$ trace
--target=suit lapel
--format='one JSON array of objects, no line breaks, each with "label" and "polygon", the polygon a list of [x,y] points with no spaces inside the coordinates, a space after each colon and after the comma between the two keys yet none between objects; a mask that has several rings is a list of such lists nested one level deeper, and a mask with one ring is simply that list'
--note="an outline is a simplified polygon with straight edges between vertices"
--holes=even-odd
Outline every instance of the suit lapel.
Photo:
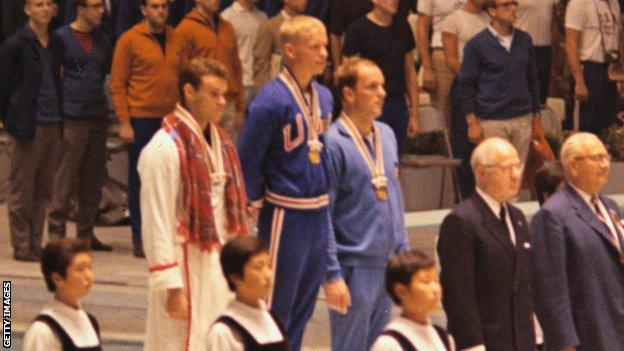
[{"label": "suit lapel", "polygon": [[507,234],[502,227],[502,223],[499,218],[495,215],[485,201],[476,192],[473,196],[473,200],[476,204],[478,209],[481,213],[481,223],[486,229],[489,235],[495,237],[508,252],[513,256],[515,256],[515,248]]},{"label": "suit lapel", "polygon": [[598,196],[600,200],[607,211],[610,219],[616,230],[616,234],[621,244],[623,244],[622,237],[624,235],[623,231],[622,222],[618,214],[616,209],[612,209],[609,204],[608,198],[599,194]]},{"label": "suit lapel", "polygon": [[[599,220],[597,216],[579,194],[572,188],[568,186],[566,189],[571,204],[580,218],[585,222],[592,227],[592,228],[602,239],[608,243],[608,246],[615,250],[620,257],[620,250],[615,245],[611,239],[611,235],[606,225]],[[603,205],[606,204],[603,200]]]},{"label": "suit lapel", "polygon": [[517,214],[517,209],[513,208],[509,205],[508,205],[510,216],[514,230],[516,238],[516,247],[519,245],[524,245],[525,242],[527,242],[528,233],[528,229],[523,220],[523,218],[519,218]]},{"label": "suit lapel", "polygon": [[508,206],[510,217],[514,230],[516,240],[516,244],[514,248],[516,253],[515,260],[515,269],[514,290],[518,290],[523,279],[524,275],[522,274],[526,269],[527,255],[528,251],[525,251],[531,246],[524,246],[529,244],[528,235],[528,229],[525,221],[520,217],[519,210],[508,204]]},{"label": "suit lapel", "polygon": [[599,195],[600,200],[604,206],[608,213],[613,225],[614,225],[619,242],[619,248],[614,242],[614,248],[616,248],[618,252],[620,263],[624,265],[624,229],[621,221],[618,215],[616,210],[609,207],[608,204],[609,203],[605,197],[601,195]]}]

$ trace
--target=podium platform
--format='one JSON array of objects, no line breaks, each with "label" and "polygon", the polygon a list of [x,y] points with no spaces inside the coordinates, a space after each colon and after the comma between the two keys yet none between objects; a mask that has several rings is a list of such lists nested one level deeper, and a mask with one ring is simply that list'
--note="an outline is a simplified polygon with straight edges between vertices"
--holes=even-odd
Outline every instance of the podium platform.
[{"label": "podium platform", "polygon": [[[103,339],[109,351],[137,351],[142,349],[147,303],[147,260],[134,258],[132,252],[130,228],[126,227],[96,227],[96,234],[100,239],[114,248],[112,252],[93,252],[95,280],[90,296],[83,302],[85,309],[94,314],[100,323]],[[47,291],[38,263],[28,263],[15,261],[12,257],[12,250],[9,243],[8,222],[6,204],[0,204],[0,240],[8,244],[0,246],[0,280],[12,282],[12,314],[11,318],[13,338],[16,342],[11,349],[18,350],[21,336],[38,311],[53,295]],[[435,244],[439,226],[449,209],[431,211],[411,212],[406,214],[406,222],[411,246],[419,249],[430,255],[435,257]],[[330,340],[328,312],[322,290],[319,295],[313,316],[307,327],[304,339],[304,351],[329,350]],[[517,204],[529,219],[538,209],[537,202],[525,202]],[[445,325],[445,315],[441,312],[433,318],[436,323]],[[624,204],[624,194],[611,196],[622,208]],[[68,226],[68,236],[76,235],[72,222]]]}]

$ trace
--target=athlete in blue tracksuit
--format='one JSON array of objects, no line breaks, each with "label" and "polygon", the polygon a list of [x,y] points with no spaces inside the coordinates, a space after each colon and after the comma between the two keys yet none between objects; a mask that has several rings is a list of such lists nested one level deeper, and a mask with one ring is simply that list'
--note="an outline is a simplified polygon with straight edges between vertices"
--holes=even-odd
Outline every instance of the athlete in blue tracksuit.
[{"label": "athlete in blue tracksuit", "polygon": [[[328,295],[328,284],[345,280],[351,303],[345,315],[332,309],[330,313],[332,341],[332,351],[352,350],[368,350],[390,319],[392,301],[385,289],[385,272],[386,262],[392,254],[409,248],[404,221],[402,197],[398,175],[398,166],[396,138],[391,128],[385,124],[374,120],[381,112],[385,95],[383,88],[383,75],[375,64],[367,60],[353,58],[346,61],[337,72],[337,84],[343,96],[343,114],[329,129],[326,140],[330,189],[332,227],[329,236],[327,272],[325,290]],[[358,76],[353,87],[341,87],[341,80],[349,74]],[[348,89],[352,92],[348,99],[343,91]],[[368,136],[362,136],[361,128],[367,130]],[[377,177],[384,178],[380,183],[373,180]],[[377,93],[370,91],[376,85]],[[331,308],[331,297],[327,298]]]},{"label": "athlete in blue tracksuit", "polygon": [[[248,107],[246,120],[239,142],[239,153],[249,200],[255,206],[262,202],[258,224],[259,238],[269,245],[271,259],[275,269],[273,289],[268,304],[284,325],[292,350],[299,351],[306,323],[312,314],[320,286],[325,278],[325,260],[327,249],[327,235],[329,228],[328,206],[329,202],[323,131],[331,119],[333,100],[328,89],[311,79],[324,67],[326,35],[322,22],[305,16],[298,16],[283,25],[296,21],[309,21],[316,28],[296,45],[306,46],[320,40],[318,57],[311,63],[299,60],[302,56],[288,57],[293,52],[300,49],[294,45],[285,50],[285,68],[278,77],[264,86]],[[300,87],[301,77],[306,77],[308,90]],[[284,48],[292,44],[286,41]]]},{"label": "athlete in blue tracksuit", "polygon": [[[273,293],[269,304],[271,310],[282,320],[293,349],[298,349],[307,320],[311,317],[320,285],[324,280],[324,257],[327,249],[328,215],[328,184],[325,168],[325,152],[321,151],[321,161],[318,165],[311,162],[307,142],[308,128],[304,122],[301,110],[282,78],[278,77],[265,85],[248,107],[246,124],[242,132],[238,151],[243,171],[248,198],[253,202],[264,199],[258,222],[259,238],[268,244],[275,269]],[[322,119],[330,119],[333,103],[329,90],[313,81],[312,86],[317,93]],[[323,142],[324,136],[319,134],[319,141]]]}]

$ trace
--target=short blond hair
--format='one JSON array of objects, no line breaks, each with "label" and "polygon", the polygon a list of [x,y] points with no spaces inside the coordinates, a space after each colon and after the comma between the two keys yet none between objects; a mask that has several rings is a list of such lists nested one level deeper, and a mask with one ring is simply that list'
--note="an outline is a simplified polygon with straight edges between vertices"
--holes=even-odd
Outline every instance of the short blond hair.
[{"label": "short blond hair", "polygon": [[335,86],[340,98],[342,98],[344,88],[347,87],[354,89],[358,80],[358,75],[362,67],[379,67],[374,62],[368,59],[355,56],[345,58],[340,66],[336,69],[335,78]]},{"label": "short blond hair", "polygon": [[317,30],[321,31],[325,31],[325,26],[321,21],[314,17],[303,15],[297,15],[285,20],[281,26],[279,32],[282,45],[289,43],[295,43],[307,35]]}]

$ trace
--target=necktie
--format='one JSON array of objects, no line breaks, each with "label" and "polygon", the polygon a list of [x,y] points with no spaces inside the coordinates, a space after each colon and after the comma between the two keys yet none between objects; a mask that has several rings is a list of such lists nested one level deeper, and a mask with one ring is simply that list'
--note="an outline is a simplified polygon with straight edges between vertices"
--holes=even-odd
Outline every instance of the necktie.
[{"label": "necktie", "polygon": [[503,204],[501,204],[499,215],[499,218],[502,224],[507,237],[513,244],[511,237],[508,226],[507,227],[506,216],[506,206]]},{"label": "necktie", "polygon": [[[597,216],[599,219],[607,229],[610,235],[611,239],[611,240],[615,245],[618,249],[620,247],[619,245],[617,236],[609,225],[608,219],[604,217],[599,205],[597,196],[592,196],[591,201]],[[615,225],[615,222],[611,224]]]}]

